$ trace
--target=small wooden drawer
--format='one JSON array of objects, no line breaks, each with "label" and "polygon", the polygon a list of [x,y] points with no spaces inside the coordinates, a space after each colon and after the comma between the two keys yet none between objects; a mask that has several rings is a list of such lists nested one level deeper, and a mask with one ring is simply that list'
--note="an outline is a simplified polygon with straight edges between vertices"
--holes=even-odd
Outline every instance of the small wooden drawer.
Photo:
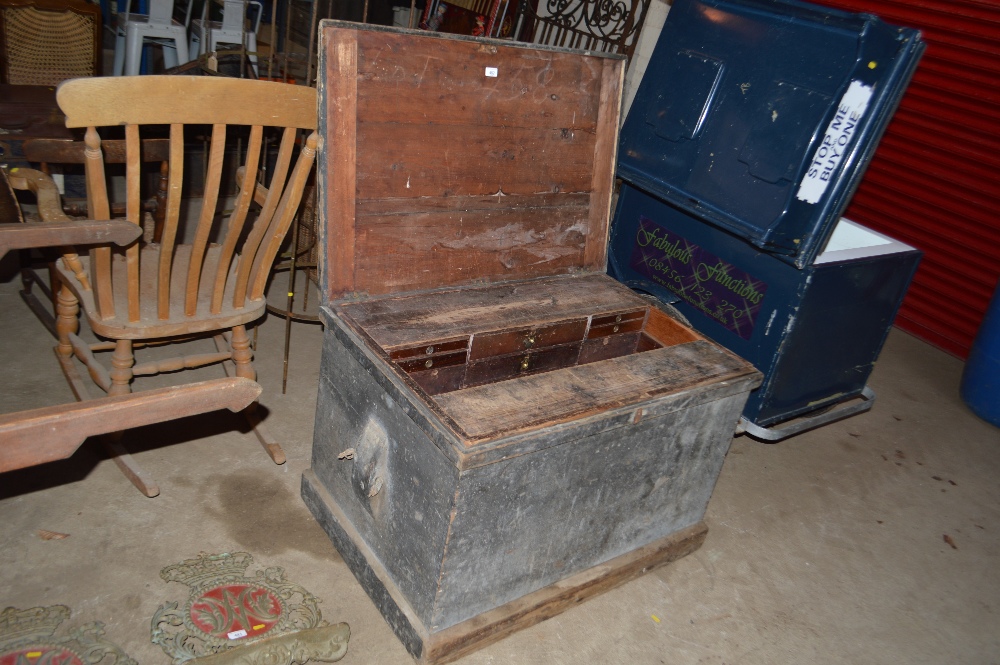
[{"label": "small wooden drawer", "polygon": [[629,333],[642,330],[645,322],[646,310],[638,310],[630,312],[602,316],[593,318],[586,339],[591,339],[623,333]]},{"label": "small wooden drawer", "polygon": [[520,376],[563,368],[576,364],[580,351],[580,344],[572,344],[543,349],[527,353],[504,355],[469,364],[463,388],[498,382]]},{"label": "small wooden drawer", "polygon": [[390,358],[396,362],[418,357],[423,358],[449,353],[460,350],[464,353],[468,348],[469,340],[468,336],[460,339],[443,341],[439,341],[408,347],[393,350],[389,352]]},{"label": "small wooden drawer", "polygon": [[696,339],[696,335],[679,326],[660,311],[643,308],[609,314],[603,313],[588,318],[582,317],[531,327],[519,327],[405,345],[388,350],[389,358],[429,395],[437,395],[516,378],[645,352]]},{"label": "small wooden drawer", "polygon": [[610,335],[585,341],[580,354],[579,363],[580,365],[636,353],[642,332],[631,332],[622,334]]},{"label": "small wooden drawer", "polygon": [[466,354],[465,350],[460,350],[455,352],[436,355],[430,355],[423,357],[410,360],[398,361],[398,365],[405,371],[409,373],[428,370],[437,368],[438,369],[458,365],[464,365],[466,361]]},{"label": "small wooden drawer", "polygon": [[524,328],[477,334],[473,337],[469,356],[470,362],[486,358],[581,341],[587,328],[587,320],[582,318],[539,327]]},{"label": "small wooden drawer", "polygon": [[409,376],[429,395],[436,395],[461,389],[466,375],[466,366],[463,364],[410,372]]}]

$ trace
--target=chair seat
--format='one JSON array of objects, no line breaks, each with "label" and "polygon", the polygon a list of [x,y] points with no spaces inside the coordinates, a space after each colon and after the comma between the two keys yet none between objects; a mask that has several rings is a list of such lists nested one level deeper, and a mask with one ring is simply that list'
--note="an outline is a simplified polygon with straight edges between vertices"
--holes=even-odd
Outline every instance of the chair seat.
[{"label": "chair seat", "polygon": [[[139,321],[129,321],[127,297],[127,267],[124,255],[116,253],[112,261],[112,277],[114,308],[114,317],[100,318],[93,291],[84,289],[71,271],[66,268],[61,258],[56,264],[60,275],[78,299],[92,330],[98,335],[112,339],[149,339],[201,333],[227,329],[256,320],[263,315],[266,304],[266,299],[252,300],[247,298],[244,307],[235,308],[232,304],[236,270],[239,262],[238,255],[231,261],[220,313],[210,313],[212,291],[221,247],[214,244],[208,246],[203,263],[196,312],[193,316],[186,316],[184,312],[187,273],[192,249],[190,245],[176,245],[171,272],[169,319],[159,319],[157,304],[157,287],[160,244],[148,244],[141,249],[140,292]],[[89,257],[81,256],[81,261],[88,275],[90,274]]]}]

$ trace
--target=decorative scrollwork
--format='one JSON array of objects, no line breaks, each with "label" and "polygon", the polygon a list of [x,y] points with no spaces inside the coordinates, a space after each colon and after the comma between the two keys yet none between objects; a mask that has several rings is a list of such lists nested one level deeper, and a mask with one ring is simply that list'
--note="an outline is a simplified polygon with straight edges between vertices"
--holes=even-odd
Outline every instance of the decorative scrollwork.
[{"label": "decorative scrollwork", "polygon": [[518,10],[525,25],[519,39],[535,43],[621,53],[630,57],[637,41],[651,0],[546,0],[541,8],[536,0],[522,0]]},{"label": "decorative scrollwork", "polygon": [[45,662],[78,663],[82,665],[138,665],[120,647],[104,639],[104,623],[93,622],[65,631],[64,635],[57,634],[60,624],[70,617],[71,612],[67,606],[57,605],[22,610],[8,606],[0,615],[0,662]]},{"label": "decorative scrollwork", "polygon": [[[318,605],[319,599],[302,587],[287,580],[283,568],[271,566],[248,577],[246,570],[253,562],[249,553],[238,552],[213,555],[206,554],[163,569],[160,576],[167,582],[180,582],[189,586],[189,597],[185,603],[167,602],[158,608],[151,621],[152,643],[158,644],[176,665],[226,652],[278,636],[293,634],[325,626]],[[262,647],[251,649],[248,653],[265,654]],[[287,641],[279,640],[273,644],[291,644]]]}]

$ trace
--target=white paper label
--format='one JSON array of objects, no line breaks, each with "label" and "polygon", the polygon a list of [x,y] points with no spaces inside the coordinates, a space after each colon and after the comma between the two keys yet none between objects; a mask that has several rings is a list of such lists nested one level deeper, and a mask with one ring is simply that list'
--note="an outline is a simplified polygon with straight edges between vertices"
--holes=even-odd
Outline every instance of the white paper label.
[{"label": "white paper label", "polygon": [[796,194],[797,199],[812,204],[817,203],[824,194],[840,164],[846,151],[855,135],[859,122],[865,113],[872,95],[872,88],[853,80],[841,100],[834,117],[831,121]]},{"label": "white paper label", "polygon": [[485,77],[498,77],[498,68],[492,67],[485,67]]},{"label": "white paper label", "polygon": [[240,630],[234,631],[227,633],[228,638],[231,640],[239,639],[247,636],[247,631],[242,629]]}]

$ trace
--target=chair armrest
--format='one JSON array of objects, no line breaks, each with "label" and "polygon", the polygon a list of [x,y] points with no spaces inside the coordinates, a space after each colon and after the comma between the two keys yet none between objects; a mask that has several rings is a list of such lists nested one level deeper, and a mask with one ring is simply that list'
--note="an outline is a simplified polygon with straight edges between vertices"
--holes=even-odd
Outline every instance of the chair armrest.
[{"label": "chair armrest", "polygon": [[142,228],[125,220],[86,220],[78,221],[65,221],[45,223],[5,224],[0,226],[0,259],[10,250],[43,247],[113,243],[122,246],[130,244],[142,235]]},{"label": "chair armrest", "polygon": [[34,169],[24,168],[12,168],[7,173],[8,180],[13,189],[33,192],[36,196],[39,215],[45,222],[64,221],[71,221],[62,210],[61,199],[58,189],[50,176]]},{"label": "chair armrest", "polygon": [[260,384],[245,378],[225,378],[180,386],[140,392],[122,396],[100,398],[76,403],[23,411],[0,416],[0,472],[15,470],[70,457],[88,437],[124,430],[225,408],[237,413],[258,398],[262,390]]},{"label": "chair armrest", "polygon": [[35,247],[62,246],[112,243],[124,246],[133,242],[143,233],[140,227],[125,220],[72,220],[63,213],[58,189],[49,176],[35,169],[15,168],[5,175],[12,189],[31,191],[35,194],[43,223],[6,224],[0,225],[0,258],[13,249],[25,249]]}]

